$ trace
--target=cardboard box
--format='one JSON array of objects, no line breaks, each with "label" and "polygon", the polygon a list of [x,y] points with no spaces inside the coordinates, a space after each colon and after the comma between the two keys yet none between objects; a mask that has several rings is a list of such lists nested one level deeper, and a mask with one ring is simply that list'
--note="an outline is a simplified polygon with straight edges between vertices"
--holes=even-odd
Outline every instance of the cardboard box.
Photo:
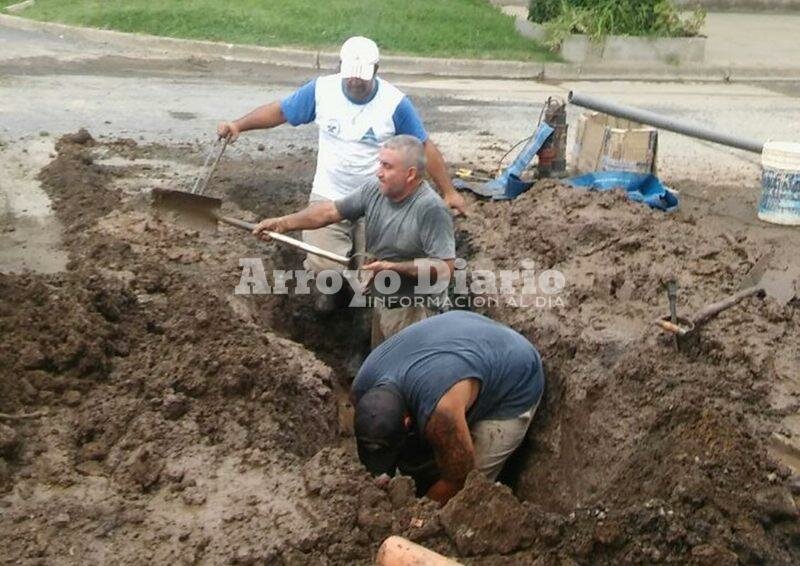
[{"label": "cardboard box", "polygon": [[657,174],[657,130],[632,121],[596,112],[587,112],[580,116],[577,124],[575,143],[572,153],[572,166],[577,174],[599,171],[626,171]]}]

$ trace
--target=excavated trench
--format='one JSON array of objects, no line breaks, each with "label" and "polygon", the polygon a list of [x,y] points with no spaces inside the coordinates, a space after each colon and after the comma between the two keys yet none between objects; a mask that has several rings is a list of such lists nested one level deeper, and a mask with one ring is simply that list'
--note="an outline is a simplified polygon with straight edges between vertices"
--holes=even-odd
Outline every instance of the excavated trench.
[{"label": "excavated trench", "polygon": [[[46,414],[0,423],[0,528],[11,563],[139,562],[333,564],[369,562],[382,538],[397,533],[468,563],[739,563],[796,563],[800,557],[796,471],[772,457],[770,440],[787,415],[797,414],[798,304],[751,299],[707,327],[697,352],[682,354],[648,322],[664,312],[663,281],[668,272],[679,275],[682,311],[689,312],[733,289],[767,247],[795,247],[799,237],[682,213],[671,216],[646,210],[616,194],[583,194],[546,181],[509,203],[472,202],[472,215],[457,222],[459,255],[469,259],[471,270],[560,269],[567,282],[557,302],[524,307],[509,304],[505,295],[480,310],[522,332],[542,351],[548,390],[528,439],[505,477],[514,490],[472,476],[463,492],[443,509],[415,497],[408,479],[396,478],[386,490],[375,487],[355,459],[347,432],[345,394],[352,372],[354,312],[344,310],[322,320],[306,298],[290,295],[234,296],[241,258],[263,257],[265,270],[300,268],[301,255],[224,227],[216,236],[198,233],[153,216],[144,194],[152,186],[174,186],[197,164],[195,147],[140,146],[130,139],[100,142],[82,132],[59,140],[56,157],[39,175],[59,219],[70,261],[62,274],[0,274],[3,343],[0,347],[0,412]],[[250,163],[224,162],[211,190],[228,201],[228,212],[248,219],[285,213],[302,206],[314,167],[312,151]]]}]

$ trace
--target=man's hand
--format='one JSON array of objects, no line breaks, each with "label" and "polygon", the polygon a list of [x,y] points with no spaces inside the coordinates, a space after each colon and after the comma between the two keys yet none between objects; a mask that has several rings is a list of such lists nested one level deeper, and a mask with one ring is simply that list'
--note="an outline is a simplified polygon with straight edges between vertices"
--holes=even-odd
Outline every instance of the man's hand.
[{"label": "man's hand", "polygon": [[333,201],[323,201],[311,204],[302,210],[285,216],[265,219],[258,223],[253,230],[253,235],[267,242],[270,238],[267,232],[285,233],[300,230],[314,230],[342,220],[343,218],[336,208]]},{"label": "man's hand", "polygon": [[276,218],[267,218],[258,223],[253,230],[252,234],[257,237],[265,241],[269,241],[270,237],[267,232],[285,233],[285,232],[289,231],[284,217],[280,217]]},{"label": "man's hand", "polygon": [[217,133],[220,138],[227,138],[230,144],[237,140],[240,134],[240,129],[235,122],[219,122],[217,129]]},{"label": "man's hand", "polygon": [[462,195],[454,189],[447,193],[443,198],[446,204],[458,215],[467,216],[467,206],[466,201]]},{"label": "man's hand", "polygon": [[396,271],[397,264],[394,262],[379,260],[373,260],[368,263],[364,264],[361,269],[365,271],[369,271],[372,273],[371,277],[374,277],[374,275],[382,271]]},{"label": "man's hand", "polygon": [[396,271],[397,264],[393,262],[372,259],[361,266],[361,272],[366,275],[360,279],[362,294],[368,295],[371,294],[371,284],[377,274],[382,271]]},{"label": "man's hand", "polygon": [[392,271],[397,273],[404,277],[414,280],[419,280],[420,274],[420,269],[426,270],[430,275],[429,281],[438,281],[440,277],[445,277],[449,279],[452,275],[454,267],[454,260],[450,259],[446,260],[442,260],[426,258],[420,258],[413,260],[396,262],[377,260],[372,260],[363,265],[361,269],[371,274],[371,278],[381,271]]},{"label": "man's hand", "polygon": [[428,498],[441,504],[442,505],[446,504],[448,501],[460,491],[461,486],[446,480],[440,479],[430,487],[426,494]]}]

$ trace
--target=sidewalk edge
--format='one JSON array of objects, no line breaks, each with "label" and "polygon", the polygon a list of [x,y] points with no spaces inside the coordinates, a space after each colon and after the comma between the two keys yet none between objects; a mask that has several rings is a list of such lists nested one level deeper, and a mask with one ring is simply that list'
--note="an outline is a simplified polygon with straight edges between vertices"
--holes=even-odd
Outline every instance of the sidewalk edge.
[{"label": "sidewalk edge", "polygon": [[[679,67],[648,64],[631,65],[549,63],[535,62],[431,58],[389,55],[382,57],[382,66],[387,73],[393,74],[492,79],[522,79],[562,81],[567,80],[618,80],[677,81],[681,80],[723,82],[738,80],[757,81],[800,80],[800,65],[788,68],[683,66]],[[202,40],[177,39],[38,21],[0,13],[0,25],[17,30],[39,32],[75,39],[140,49],[152,56],[216,57],[225,60],[334,71],[338,62],[338,52],[232,44]]]}]

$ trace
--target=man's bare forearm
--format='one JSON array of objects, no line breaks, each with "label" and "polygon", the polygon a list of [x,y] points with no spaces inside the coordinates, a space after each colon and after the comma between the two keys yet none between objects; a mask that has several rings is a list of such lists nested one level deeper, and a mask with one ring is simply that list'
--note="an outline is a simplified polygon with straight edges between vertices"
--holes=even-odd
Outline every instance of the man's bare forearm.
[{"label": "man's bare forearm", "polygon": [[428,277],[428,281],[434,283],[438,281],[441,275],[449,279],[452,275],[454,268],[454,260],[442,260],[426,258],[402,262],[388,262],[391,270],[396,272],[405,277],[418,281],[421,275],[427,270]]},{"label": "man's bare forearm", "polygon": [[475,468],[474,448],[464,416],[437,410],[431,416],[426,427],[426,436],[434,450],[434,455],[441,474],[441,479],[432,486],[428,493],[429,497],[443,504],[463,487],[466,478],[470,471]]},{"label": "man's bare forearm", "polygon": [[430,176],[441,193],[444,198],[456,192],[449,175],[442,155],[437,146],[430,140],[426,140],[424,147],[427,164],[427,171]]},{"label": "man's bare forearm", "polygon": [[240,131],[246,131],[256,129],[265,129],[274,127],[285,123],[286,119],[281,109],[279,102],[276,101],[257,108],[234,122]]},{"label": "man's bare forearm", "polygon": [[284,231],[311,230],[321,228],[330,224],[341,221],[342,217],[332,201],[326,201],[311,204],[304,209],[295,213],[282,217],[281,220],[284,224]]}]

